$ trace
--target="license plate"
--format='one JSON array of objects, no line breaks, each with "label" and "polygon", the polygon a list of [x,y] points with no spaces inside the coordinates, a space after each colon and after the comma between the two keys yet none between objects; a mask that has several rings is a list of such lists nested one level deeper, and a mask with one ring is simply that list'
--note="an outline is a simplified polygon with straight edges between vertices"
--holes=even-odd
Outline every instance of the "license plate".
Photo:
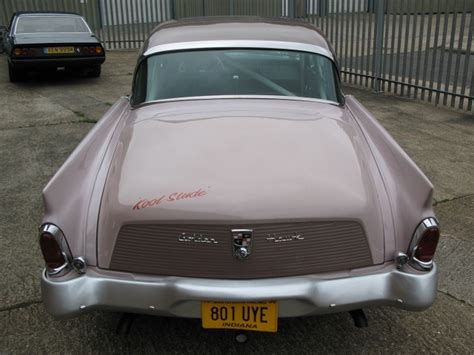
[{"label": "license plate", "polygon": [[44,49],[47,54],[74,54],[75,50],[75,48],[73,47],[49,47]]},{"label": "license plate", "polygon": [[278,314],[278,304],[274,301],[266,302],[252,302],[248,303],[232,302],[202,302],[201,309],[202,324],[203,328],[222,329],[237,329],[253,331],[272,332],[277,332]]}]

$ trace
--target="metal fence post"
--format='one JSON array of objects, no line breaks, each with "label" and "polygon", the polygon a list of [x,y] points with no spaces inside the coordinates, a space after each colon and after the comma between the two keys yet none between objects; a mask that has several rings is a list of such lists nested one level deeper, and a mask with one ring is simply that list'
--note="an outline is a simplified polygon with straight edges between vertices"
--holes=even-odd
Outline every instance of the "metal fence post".
[{"label": "metal fence post", "polygon": [[321,16],[327,16],[329,12],[329,0],[318,0],[318,15]]},{"label": "metal fence post", "polygon": [[376,11],[377,3],[383,0],[368,0],[367,5],[367,12],[370,12],[375,13]]},{"label": "metal fence post", "polygon": [[175,10],[176,12],[175,0],[169,0],[170,2],[170,11],[171,19],[176,19],[176,14]]},{"label": "metal fence post", "polygon": [[234,0],[229,0],[230,16],[234,16]]},{"label": "metal fence post", "polygon": [[375,11],[376,15],[375,24],[375,37],[374,58],[373,71],[372,75],[374,79],[373,90],[376,94],[377,93],[381,92],[382,78],[382,73],[381,73],[383,57],[383,40],[384,28],[385,6],[385,0],[380,0],[375,2]]},{"label": "metal fence post", "polygon": [[288,0],[288,17],[290,18],[294,18],[295,16],[295,0]]}]

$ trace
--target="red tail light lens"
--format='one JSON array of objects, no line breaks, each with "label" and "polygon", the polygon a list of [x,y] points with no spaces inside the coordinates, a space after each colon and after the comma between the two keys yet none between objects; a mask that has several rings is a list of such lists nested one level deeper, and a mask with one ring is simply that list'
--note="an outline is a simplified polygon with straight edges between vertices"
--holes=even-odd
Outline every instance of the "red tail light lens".
[{"label": "red tail light lens", "polygon": [[13,51],[13,55],[17,57],[29,57],[36,56],[37,54],[37,48],[15,48]]},{"label": "red tail light lens", "polygon": [[439,225],[437,221],[434,217],[424,218],[415,231],[408,250],[409,260],[409,264],[416,269],[423,271],[430,271],[433,267],[433,259],[439,239],[440,234]]},{"label": "red tail light lens", "polygon": [[81,51],[83,55],[102,55],[104,52],[103,48],[100,46],[86,46],[84,47],[80,47],[80,51]]},{"label": "red tail light lens", "polygon": [[427,263],[432,261],[436,250],[439,239],[439,235],[440,235],[438,227],[433,227],[426,230],[420,238],[413,256],[418,260],[422,262]]},{"label": "red tail light lens", "polygon": [[46,232],[40,235],[40,245],[42,253],[46,263],[47,267],[52,270],[57,269],[64,265],[67,261],[59,244],[56,239],[52,234]]}]

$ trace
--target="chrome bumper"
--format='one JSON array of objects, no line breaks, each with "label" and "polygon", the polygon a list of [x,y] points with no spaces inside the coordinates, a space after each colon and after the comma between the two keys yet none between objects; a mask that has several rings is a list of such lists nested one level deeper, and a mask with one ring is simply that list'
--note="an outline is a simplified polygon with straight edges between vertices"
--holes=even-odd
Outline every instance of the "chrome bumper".
[{"label": "chrome bumper", "polygon": [[[411,270],[403,271],[397,270],[391,262],[372,274],[328,279],[328,275],[311,275],[292,277],[251,280],[224,280],[170,277],[147,277],[141,280],[132,279],[134,275],[109,272],[105,273],[90,267],[85,274],[72,279],[58,280],[49,278],[43,273],[41,285],[43,302],[47,311],[56,318],[72,317],[91,310],[104,309],[116,311],[180,317],[200,318],[200,302],[204,300],[227,301],[248,301],[277,300],[279,304],[279,317],[291,317],[332,313],[379,305],[388,305],[410,310],[422,310],[428,308],[434,302],[437,290],[437,269],[435,264],[431,271],[424,273],[418,273]],[[129,279],[124,279],[123,275],[127,275]]]},{"label": "chrome bumper", "polygon": [[95,57],[74,57],[52,58],[45,58],[19,59],[11,59],[12,66],[17,69],[29,69],[49,67],[51,68],[58,67],[79,67],[86,66],[103,64],[105,61],[105,56],[97,56]]}]

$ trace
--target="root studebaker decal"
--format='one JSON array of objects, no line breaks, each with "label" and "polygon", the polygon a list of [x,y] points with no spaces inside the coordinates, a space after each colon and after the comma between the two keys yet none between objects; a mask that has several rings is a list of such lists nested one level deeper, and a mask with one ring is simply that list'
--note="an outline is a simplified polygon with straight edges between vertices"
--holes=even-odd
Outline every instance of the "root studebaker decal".
[{"label": "root studebaker decal", "polygon": [[133,210],[138,210],[146,208],[151,207],[157,206],[163,203],[168,203],[175,202],[181,200],[197,198],[207,195],[207,191],[201,188],[197,190],[192,192],[174,192],[167,195],[162,195],[161,197],[149,199],[145,198],[140,198],[138,202],[133,206]]}]

